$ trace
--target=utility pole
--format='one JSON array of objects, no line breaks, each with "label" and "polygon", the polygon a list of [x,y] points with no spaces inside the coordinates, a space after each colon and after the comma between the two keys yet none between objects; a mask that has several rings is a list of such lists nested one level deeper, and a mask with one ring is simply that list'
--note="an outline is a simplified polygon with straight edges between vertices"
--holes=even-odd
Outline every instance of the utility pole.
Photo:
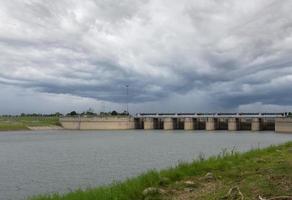
[{"label": "utility pole", "polygon": [[126,85],[126,108],[127,114],[129,114],[128,101],[128,89],[129,85]]}]

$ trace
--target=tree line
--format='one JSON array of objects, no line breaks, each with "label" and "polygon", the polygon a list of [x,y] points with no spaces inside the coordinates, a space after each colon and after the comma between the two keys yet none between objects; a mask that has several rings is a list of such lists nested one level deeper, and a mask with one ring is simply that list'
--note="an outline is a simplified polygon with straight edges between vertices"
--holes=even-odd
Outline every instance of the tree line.
[{"label": "tree line", "polygon": [[88,111],[80,113],[76,112],[77,111],[72,111],[66,114],[66,116],[127,116],[130,114],[126,111],[120,112],[118,112],[114,110],[110,112],[104,112],[96,113],[92,111]]},{"label": "tree line", "polygon": [[64,114],[58,112],[50,114],[31,113],[22,113],[19,115],[0,115],[0,116],[5,117],[56,117],[73,116],[127,116],[130,114],[126,111],[120,112],[113,110],[114,111],[104,112],[99,112],[101,113],[94,112],[94,110],[90,108],[86,111],[80,112],[78,112],[74,110],[68,113]]}]

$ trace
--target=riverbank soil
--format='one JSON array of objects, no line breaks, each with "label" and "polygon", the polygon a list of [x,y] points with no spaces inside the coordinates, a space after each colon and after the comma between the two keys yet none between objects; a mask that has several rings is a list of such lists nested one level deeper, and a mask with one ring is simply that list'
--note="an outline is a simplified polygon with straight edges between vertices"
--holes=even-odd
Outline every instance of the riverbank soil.
[{"label": "riverbank soil", "polygon": [[53,126],[59,126],[59,118],[57,117],[45,117],[35,116],[37,117],[29,116],[19,116],[17,117],[0,117],[0,131],[5,131],[24,130],[30,130],[29,126],[30,127],[34,127]]}]

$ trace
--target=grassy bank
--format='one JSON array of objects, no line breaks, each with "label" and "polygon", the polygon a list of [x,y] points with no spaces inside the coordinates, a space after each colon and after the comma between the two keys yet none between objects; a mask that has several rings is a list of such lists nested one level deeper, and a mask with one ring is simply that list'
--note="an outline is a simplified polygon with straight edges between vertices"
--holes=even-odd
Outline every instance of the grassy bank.
[{"label": "grassy bank", "polygon": [[262,150],[255,150],[242,154],[231,152],[224,152],[220,155],[206,160],[202,157],[192,163],[182,163],[176,167],[158,172],[156,171],[151,171],[129,180],[119,183],[115,183],[111,185],[82,191],[81,190],[62,195],[57,194],[32,198],[34,200],[133,200],[146,199],[150,200],[167,199],[227,199],[260,199],[259,196],[264,199],[280,196],[287,196],[292,195],[292,142],[283,145],[270,147]]},{"label": "grassy bank", "polygon": [[0,131],[19,130],[28,130],[28,127],[41,126],[48,126],[59,125],[59,118],[57,117],[42,117],[36,116],[38,117],[28,116],[19,116],[17,117],[0,117]]}]

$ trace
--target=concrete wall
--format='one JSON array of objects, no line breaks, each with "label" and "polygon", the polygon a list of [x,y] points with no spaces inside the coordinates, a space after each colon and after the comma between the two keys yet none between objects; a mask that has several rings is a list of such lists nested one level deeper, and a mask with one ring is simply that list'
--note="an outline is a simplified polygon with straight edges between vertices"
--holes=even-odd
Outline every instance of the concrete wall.
[{"label": "concrete wall", "polygon": [[87,118],[83,117],[79,118],[69,118],[65,117],[67,118],[62,118],[61,117],[60,122],[64,129],[77,130],[124,130],[135,129],[135,122],[134,118],[130,117],[97,117]]},{"label": "concrete wall", "polygon": [[277,118],[275,121],[275,131],[281,133],[292,133],[292,118]]},{"label": "concrete wall", "polygon": [[60,119],[60,122],[63,128],[66,129],[75,130],[79,130],[80,128],[80,123],[77,121],[72,121],[74,120],[70,121],[69,120],[67,121],[63,121],[63,119]]}]

